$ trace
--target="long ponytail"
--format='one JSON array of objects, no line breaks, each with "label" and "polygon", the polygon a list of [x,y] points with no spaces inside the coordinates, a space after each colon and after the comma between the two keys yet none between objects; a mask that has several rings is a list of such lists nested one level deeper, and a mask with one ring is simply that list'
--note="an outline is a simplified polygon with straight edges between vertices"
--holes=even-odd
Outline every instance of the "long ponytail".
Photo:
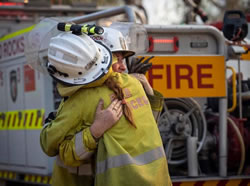
[{"label": "long ponytail", "polygon": [[109,76],[109,78],[105,81],[105,85],[112,90],[113,90],[118,99],[118,100],[122,100],[122,104],[123,110],[125,117],[130,123],[132,126],[136,128],[136,126],[133,119],[132,113],[130,109],[130,108],[126,102],[124,98],[124,94],[122,89],[119,84],[118,84],[116,80],[115,82],[114,76]]}]

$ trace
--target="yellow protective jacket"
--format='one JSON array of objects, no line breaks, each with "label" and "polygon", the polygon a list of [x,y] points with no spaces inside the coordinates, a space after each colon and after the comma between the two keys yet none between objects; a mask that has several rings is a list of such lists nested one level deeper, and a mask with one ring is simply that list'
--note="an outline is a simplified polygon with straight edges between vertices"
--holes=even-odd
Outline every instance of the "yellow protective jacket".
[{"label": "yellow protective jacket", "polygon": [[[156,124],[152,115],[151,109],[145,94],[141,85],[136,79],[127,74],[113,73],[122,86],[126,96],[126,100],[129,104],[132,110],[137,129],[133,128],[123,116],[117,124],[105,134],[99,142],[98,151],[96,175],[96,185],[132,185],[135,183],[141,185],[171,185],[165,155],[163,150],[160,136]],[[93,185],[93,177],[90,176],[95,165],[92,160],[87,157],[92,154],[87,152],[94,152],[97,146],[95,141],[89,132],[89,127],[93,121],[96,107],[100,98],[104,99],[104,106],[106,107],[110,104],[113,92],[105,86],[100,87],[84,89],[79,87],[67,88],[63,87],[60,92],[64,91],[64,95],[70,95],[68,99],[60,105],[56,119],[46,126],[41,133],[41,145],[45,153],[51,156],[59,155],[55,164],[52,179],[52,185],[79,185]],[[111,161],[111,165],[115,165],[117,167],[110,167],[110,162],[105,160],[112,160],[113,156],[116,162],[121,154],[122,158],[126,155],[125,159],[129,158],[135,163],[121,164],[115,164]],[[132,177],[131,183],[126,179]],[[139,166],[135,160],[140,161]],[[107,170],[102,167],[109,167]],[[140,157],[146,161],[141,161]],[[117,161],[126,163],[126,161]]]},{"label": "yellow protective jacket", "polygon": [[140,185],[147,186],[169,186],[171,183],[169,176],[166,158],[158,128],[152,113],[150,105],[144,91],[139,82],[125,75],[121,75],[120,79],[122,80],[123,90],[127,90],[128,93],[125,92],[126,101],[129,105],[131,109],[135,124],[137,128],[132,127],[124,117],[119,121],[119,123],[106,132],[99,141],[97,151],[96,169],[95,178],[95,186],[136,186]]}]

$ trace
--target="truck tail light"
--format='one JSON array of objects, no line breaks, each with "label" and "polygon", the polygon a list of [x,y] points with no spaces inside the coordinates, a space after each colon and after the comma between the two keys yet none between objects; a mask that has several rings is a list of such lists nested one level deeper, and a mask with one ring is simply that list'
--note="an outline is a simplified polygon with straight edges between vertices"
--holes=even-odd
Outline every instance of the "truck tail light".
[{"label": "truck tail light", "polygon": [[163,37],[155,37],[149,36],[148,41],[149,39],[149,47],[148,52],[165,52],[174,53],[178,51],[179,47],[179,41],[177,37],[176,36],[167,38]]}]

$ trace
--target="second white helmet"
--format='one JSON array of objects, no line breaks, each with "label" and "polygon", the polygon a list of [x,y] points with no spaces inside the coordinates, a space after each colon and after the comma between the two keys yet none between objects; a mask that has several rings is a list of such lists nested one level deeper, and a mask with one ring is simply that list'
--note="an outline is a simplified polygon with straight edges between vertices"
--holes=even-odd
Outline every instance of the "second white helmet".
[{"label": "second white helmet", "polygon": [[131,50],[128,49],[127,43],[124,37],[121,32],[115,29],[111,28],[104,27],[104,32],[103,34],[99,36],[100,35],[95,35],[91,36],[94,40],[99,41],[100,41],[106,45],[111,51],[112,52],[121,52],[123,53],[123,57],[129,57],[135,54],[135,52]]},{"label": "second white helmet", "polygon": [[96,81],[104,76],[108,73],[112,63],[112,56],[110,51],[107,47],[100,43],[96,42],[88,36],[84,34],[80,36],[77,36],[71,33],[62,33],[57,36],[52,38],[51,39],[48,51],[48,59],[49,61],[48,66],[48,70],[52,77],[66,84],[75,85],[86,85]]}]

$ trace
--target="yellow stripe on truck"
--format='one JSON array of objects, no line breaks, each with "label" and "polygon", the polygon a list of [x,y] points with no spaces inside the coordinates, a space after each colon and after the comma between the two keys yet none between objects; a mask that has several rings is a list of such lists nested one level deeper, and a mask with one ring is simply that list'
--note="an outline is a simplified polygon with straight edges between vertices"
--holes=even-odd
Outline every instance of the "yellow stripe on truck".
[{"label": "yellow stripe on truck", "polygon": [[250,184],[250,179],[247,178],[243,179],[230,178],[226,179],[219,180],[217,179],[213,180],[209,180],[191,181],[186,181],[178,182],[173,181],[173,186],[249,186]]},{"label": "yellow stripe on truck", "polygon": [[15,32],[11,33],[0,38],[0,42],[3,41],[10,39],[23,34],[31,31],[36,25],[32,25],[32,26],[26,28]]},{"label": "yellow stripe on truck", "polygon": [[15,178],[17,177],[15,172],[4,171],[0,171],[0,178],[8,179],[13,180],[17,179]]},{"label": "yellow stripe on truck", "polygon": [[26,124],[26,129],[41,129],[42,127],[43,120],[44,116],[44,111],[43,109],[39,110],[35,109],[36,110],[30,110],[25,112],[28,113],[29,119],[27,123]]},{"label": "yellow stripe on truck", "polygon": [[24,126],[22,125],[23,123],[23,112],[21,111],[11,111],[6,113],[7,118],[6,122],[7,122],[5,125],[9,131],[10,130],[24,129]]},{"label": "yellow stripe on truck", "polygon": [[231,180],[225,185],[228,186],[236,186],[240,184],[241,182],[241,180]]},{"label": "yellow stripe on truck", "polygon": [[180,185],[183,186],[194,186],[195,184],[195,182],[184,182]]},{"label": "yellow stripe on truck", "polygon": [[13,111],[1,112],[0,115],[1,113],[0,120],[0,130],[34,130],[41,129],[43,126],[43,122],[45,110],[43,109],[32,109],[30,110]]},{"label": "yellow stripe on truck", "polygon": [[203,186],[210,186],[217,185],[219,181],[217,180],[211,180],[213,181],[208,181],[203,184]]},{"label": "yellow stripe on truck", "polygon": [[4,127],[5,113],[4,112],[0,112],[0,130]]}]

